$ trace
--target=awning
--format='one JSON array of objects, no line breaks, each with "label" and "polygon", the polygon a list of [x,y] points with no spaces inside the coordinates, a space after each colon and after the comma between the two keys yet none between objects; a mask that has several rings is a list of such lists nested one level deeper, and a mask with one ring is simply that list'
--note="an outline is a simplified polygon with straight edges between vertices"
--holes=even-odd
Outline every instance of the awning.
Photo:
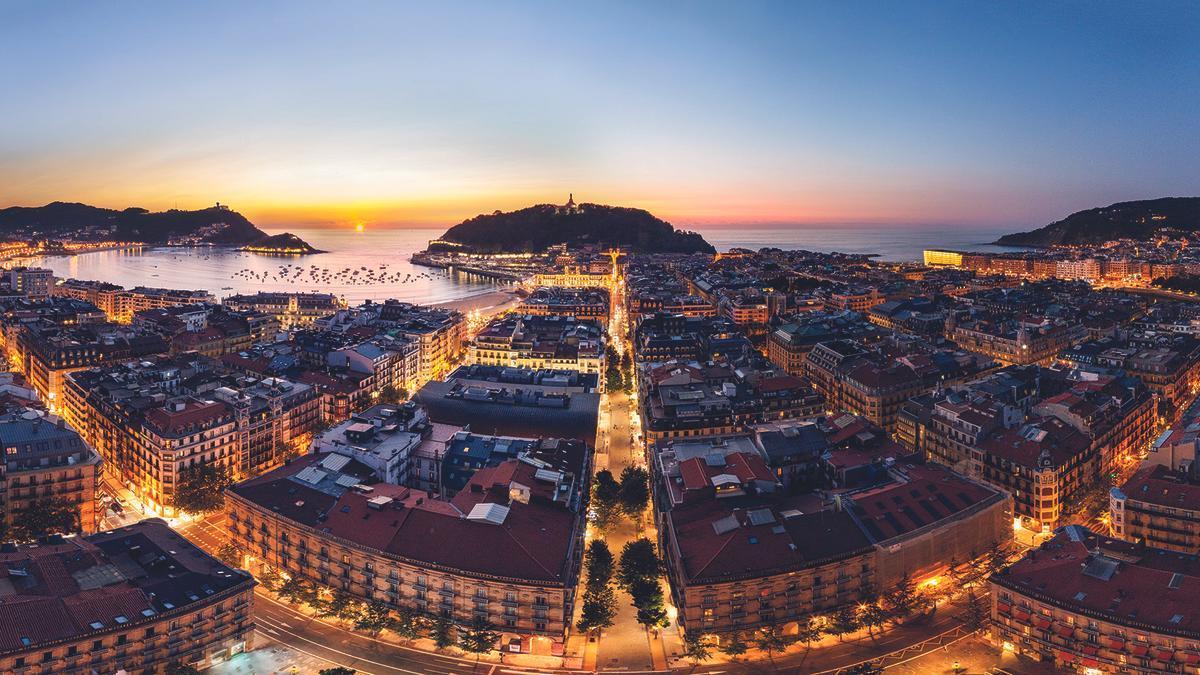
[{"label": "awning", "polygon": [[1175,654],[1177,659],[1187,664],[1195,664],[1200,663],[1200,653],[1192,651],[1180,651]]},{"label": "awning", "polygon": [[1031,615],[1029,611],[1023,608],[1019,607],[1014,607],[1012,611],[1013,617],[1022,620],[1027,620]]},{"label": "awning", "polygon": [[1170,661],[1174,659],[1174,650],[1170,648],[1160,647],[1156,647],[1154,650],[1154,655],[1156,659],[1164,661]]},{"label": "awning", "polygon": [[1086,658],[1081,660],[1081,665],[1087,668],[1091,668],[1095,669],[1100,667],[1100,662],[1094,659]]},{"label": "awning", "polygon": [[1128,646],[1128,651],[1135,656],[1145,656],[1149,651],[1149,646],[1144,644],[1134,643],[1130,643]]},{"label": "awning", "polygon": [[1054,632],[1060,636],[1067,638],[1072,638],[1074,634],[1074,628],[1070,625],[1058,623],[1054,627]]},{"label": "awning", "polygon": [[1007,614],[1011,611],[1011,604],[1002,601],[998,601],[996,605],[998,613]]},{"label": "awning", "polygon": [[1056,654],[1059,660],[1065,663],[1071,663],[1075,661],[1076,655],[1070,652],[1062,650],[1056,650]]},{"label": "awning", "polygon": [[1125,645],[1124,639],[1116,636],[1105,636],[1101,639],[1105,646],[1114,649],[1122,649]]},{"label": "awning", "polygon": [[1099,649],[1097,646],[1089,644],[1083,644],[1080,646],[1080,650],[1089,655],[1096,655]]},{"label": "awning", "polygon": [[1036,627],[1040,629],[1046,629],[1050,627],[1051,623],[1050,619],[1040,616],[1033,618],[1033,622]]}]

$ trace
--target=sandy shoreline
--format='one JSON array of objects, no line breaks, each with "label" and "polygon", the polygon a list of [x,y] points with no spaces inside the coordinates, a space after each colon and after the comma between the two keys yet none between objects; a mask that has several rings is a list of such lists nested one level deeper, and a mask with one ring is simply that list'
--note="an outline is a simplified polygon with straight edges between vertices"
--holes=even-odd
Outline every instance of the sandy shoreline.
[{"label": "sandy shoreline", "polygon": [[521,299],[516,293],[515,287],[505,287],[465,298],[430,304],[436,307],[457,310],[463,312],[478,310],[482,313],[490,312],[494,313],[514,307],[520,303]]}]

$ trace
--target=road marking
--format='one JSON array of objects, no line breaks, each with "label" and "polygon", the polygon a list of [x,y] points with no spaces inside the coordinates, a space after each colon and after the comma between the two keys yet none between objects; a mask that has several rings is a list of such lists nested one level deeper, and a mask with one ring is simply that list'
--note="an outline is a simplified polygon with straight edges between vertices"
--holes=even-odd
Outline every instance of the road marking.
[{"label": "road marking", "polygon": [[[357,661],[361,661],[393,670],[404,673],[409,673],[413,675],[423,675],[418,671],[412,671],[402,668],[364,658],[364,657],[351,654],[317,642],[295,633],[284,630],[283,632],[305,642],[315,645],[332,652],[345,656]],[[329,658],[307,652],[292,645],[288,645],[289,647],[323,660],[336,663]],[[348,667],[348,665],[338,663],[337,665]]]}]

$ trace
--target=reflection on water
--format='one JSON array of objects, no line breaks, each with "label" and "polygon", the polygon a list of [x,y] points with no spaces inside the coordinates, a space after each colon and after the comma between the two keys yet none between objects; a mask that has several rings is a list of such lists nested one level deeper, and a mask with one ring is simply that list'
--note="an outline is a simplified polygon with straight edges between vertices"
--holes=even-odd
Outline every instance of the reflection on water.
[{"label": "reflection on water", "polygon": [[[129,287],[138,285],[207,290],[220,297],[263,290],[332,292],[352,303],[390,298],[422,303],[437,303],[481,294],[498,287],[495,281],[411,265],[407,258],[442,233],[441,229],[378,229],[361,232],[323,229],[294,229],[290,230],[327,254],[279,257],[217,249],[151,248],[90,253],[76,256],[39,258],[29,263],[51,268],[57,276],[105,281]],[[703,228],[699,230],[717,249],[774,247],[852,253],[878,253],[883,260],[919,260],[924,248],[1003,251],[1015,249],[985,245],[1002,234],[1022,228],[980,228],[838,225],[813,227],[754,229]],[[359,278],[387,275],[387,281],[368,284],[354,283],[350,270],[360,270]]]},{"label": "reflection on water", "polygon": [[999,252],[1023,250],[1015,247],[990,246],[987,242],[995,241],[1003,234],[1032,228],[1013,227],[995,228],[936,226],[829,225],[788,228],[769,228],[747,229],[715,228],[698,230],[721,252],[735,246],[756,250],[765,247],[860,254],[879,254],[879,259],[889,261],[917,261],[922,259],[922,251],[927,248]]},{"label": "reflection on water", "polygon": [[[45,257],[32,260],[29,264],[51,268],[56,276],[103,281],[130,287],[141,285],[172,288],[208,290],[221,298],[232,294],[273,291],[332,292],[352,303],[391,298],[420,303],[437,303],[474,296],[497,288],[497,282],[477,277],[411,265],[407,259],[414,252],[425,248],[428,240],[440,234],[441,230],[413,229],[394,229],[362,233],[326,230],[292,230],[298,235],[326,253],[302,256],[268,256],[224,249],[160,247],[90,253],[66,257]],[[369,277],[386,276],[387,281],[355,281]]]}]

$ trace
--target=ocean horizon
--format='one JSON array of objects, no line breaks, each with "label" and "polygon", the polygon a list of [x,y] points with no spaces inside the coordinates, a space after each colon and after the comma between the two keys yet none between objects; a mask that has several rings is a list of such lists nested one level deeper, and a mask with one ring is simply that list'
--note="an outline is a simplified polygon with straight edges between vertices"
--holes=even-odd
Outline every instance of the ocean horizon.
[{"label": "ocean horizon", "polygon": [[[57,276],[114,283],[125,287],[146,286],[208,291],[220,298],[235,294],[267,291],[331,292],[352,303],[391,298],[420,303],[442,303],[476,297],[505,285],[493,280],[412,265],[408,257],[445,231],[445,227],[379,227],[360,232],[346,229],[277,227],[263,228],[272,233],[291,231],[325,253],[287,257],[268,256],[227,249],[162,247],[94,252],[68,256],[46,256],[30,259],[29,264],[50,268]],[[693,228],[720,251],[736,248],[760,249],[765,247],[877,255],[882,261],[919,261],[925,248],[1002,251],[1019,250],[989,244],[1003,234],[1022,228],[959,226],[809,225],[798,227],[723,227],[710,225]],[[377,279],[386,274],[387,281],[365,283],[360,279]]]}]

